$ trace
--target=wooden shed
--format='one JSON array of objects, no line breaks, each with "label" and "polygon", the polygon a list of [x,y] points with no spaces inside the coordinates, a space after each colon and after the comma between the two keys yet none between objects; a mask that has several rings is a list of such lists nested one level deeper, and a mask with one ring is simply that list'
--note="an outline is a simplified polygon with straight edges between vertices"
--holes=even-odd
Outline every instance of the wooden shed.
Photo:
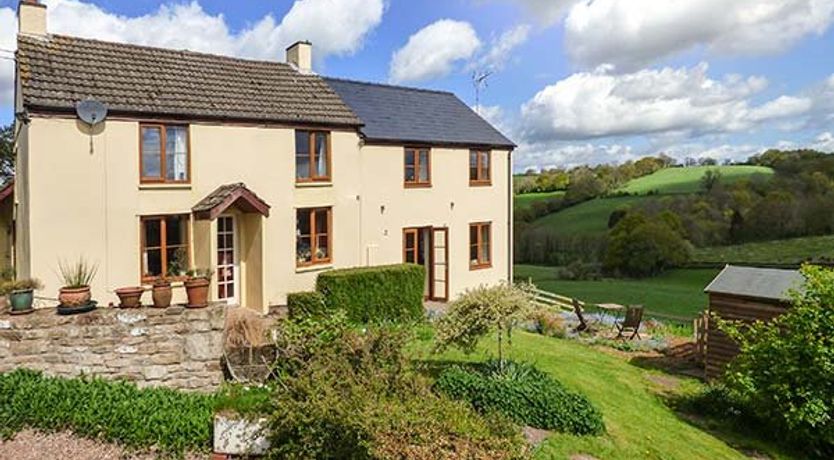
[{"label": "wooden shed", "polygon": [[[804,279],[798,270],[745,267],[727,265],[705,289],[709,297],[709,312],[727,320],[738,320],[752,322],[757,320],[768,321],[781,314],[790,306],[788,295],[792,289],[801,289]],[[739,353],[738,345],[708,320],[705,362],[706,378],[712,379],[721,375],[727,363]]]}]

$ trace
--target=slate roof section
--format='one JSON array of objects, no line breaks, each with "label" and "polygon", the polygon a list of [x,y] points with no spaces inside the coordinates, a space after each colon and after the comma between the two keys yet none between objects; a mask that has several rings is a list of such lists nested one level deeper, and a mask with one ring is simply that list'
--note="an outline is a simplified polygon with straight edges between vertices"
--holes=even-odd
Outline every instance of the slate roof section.
[{"label": "slate roof section", "polygon": [[268,218],[270,206],[242,183],[234,183],[220,186],[192,207],[192,211],[198,220],[203,219],[212,220],[224,212],[230,207],[234,205],[246,212],[259,213]]},{"label": "slate roof section", "polygon": [[727,294],[748,297],[782,301],[789,300],[788,294],[792,290],[801,290],[805,280],[802,274],[796,270],[747,267],[727,265],[705,289],[707,293]]},{"label": "slate roof section", "polygon": [[365,124],[360,130],[368,143],[382,143],[478,146],[512,149],[514,144],[452,93],[332,78],[324,79]]},{"label": "slate roof section", "polygon": [[18,35],[18,55],[24,106],[30,109],[73,110],[77,101],[91,97],[106,103],[110,113],[142,114],[188,118],[350,126],[361,126],[361,121],[319,76],[300,73],[285,63],[250,60],[186,51],[108,42],[57,35],[42,38]]}]

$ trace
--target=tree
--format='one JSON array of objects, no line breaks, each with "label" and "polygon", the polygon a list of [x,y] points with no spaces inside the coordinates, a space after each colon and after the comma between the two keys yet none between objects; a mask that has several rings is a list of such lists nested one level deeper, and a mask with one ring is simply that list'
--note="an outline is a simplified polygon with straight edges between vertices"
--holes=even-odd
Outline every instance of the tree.
[{"label": "tree", "polygon": [[726,387],[732,400],[741,402],[762,420],[773,421],[787,429],[795,440],[811,448],[814,453],[822,458],[832,458],[834,454],[834,270],[813,266],[804,266],[801,271],[805,278],[804,290],[791,292],[792,305],[785,313],[771,321],[746,324],[717,320],[719,327],[740,345],[740,353],[730,364],[722,382]]},{"label": "tree", "polygon": [[701,187],[705,192],[709,193],[720,181],[722,176],[720,171],[716,169],[708,169],[705,173],[700,180]]},{"label": "tree", "polygon": [[438,321],[436,329],[436,351],[441,352],[450,347],[455,347],[467,352],[472,352],[480,339],[491,333],[497,333],[497,348],[500,366],[503,370],[505,359],[503,346],[504,340],[510,345],[512,330],[518,323],[526,318],[533,308],[532,297],[533,286],[529,284],[518,284],[502,283],[492,287],[482,286],[468,290],[450,305],[446,314]]},{"label": "tree", "polygon": [[667,210],[651,220],[644,212],[629,212],[609,233],[609,244],[605,257],[604,267],[610,271],[636,277],[642,277],[655,275],[670,267],[678,266],[688,261],[691,256],[691,245],[683,236],[683,226],[678,217]]},{"label": "tree", "polygon": [[0,182],[4,183],[14,176],[14,125],[12,124],[0,128]]}]

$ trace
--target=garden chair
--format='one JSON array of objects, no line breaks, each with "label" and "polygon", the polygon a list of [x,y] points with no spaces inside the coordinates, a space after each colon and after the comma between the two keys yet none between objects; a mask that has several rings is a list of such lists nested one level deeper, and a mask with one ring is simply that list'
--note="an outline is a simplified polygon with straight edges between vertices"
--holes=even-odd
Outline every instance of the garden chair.
[{"label": "garden chair", "polygon": [[621,321],[615,322],[615,327],[617,328],[618,332],[616,339],[625,339],[626,334],[631,334],[628,338],[629,341],[636,337],[640,340],[639,330],[641,323],[644,309],[642,305],[637,306],[629,306],[626,310],[625,318]]},{"label": "garden chair", "polygon": [[573,308],[576,315],[580,323],[575,329],[576,332],[582,332],[588,330],[589,326],[584,316],[582,306],[578,300],[574,298],[572,301]]}]

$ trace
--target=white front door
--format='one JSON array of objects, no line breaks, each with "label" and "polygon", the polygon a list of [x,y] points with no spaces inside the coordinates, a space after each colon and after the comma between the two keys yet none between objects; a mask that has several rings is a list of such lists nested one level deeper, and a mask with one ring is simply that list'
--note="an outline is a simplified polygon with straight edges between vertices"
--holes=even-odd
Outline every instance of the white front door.
[{"label": "white front door", "polygon": [[231,304],[235,304],[239,302],[239,289],[240,285],[239,280],[239,259],[237,239],[237,222],[234,216],[228,215],[218,216],[217,225],[217,276],[218,300],[225,300]]}]

